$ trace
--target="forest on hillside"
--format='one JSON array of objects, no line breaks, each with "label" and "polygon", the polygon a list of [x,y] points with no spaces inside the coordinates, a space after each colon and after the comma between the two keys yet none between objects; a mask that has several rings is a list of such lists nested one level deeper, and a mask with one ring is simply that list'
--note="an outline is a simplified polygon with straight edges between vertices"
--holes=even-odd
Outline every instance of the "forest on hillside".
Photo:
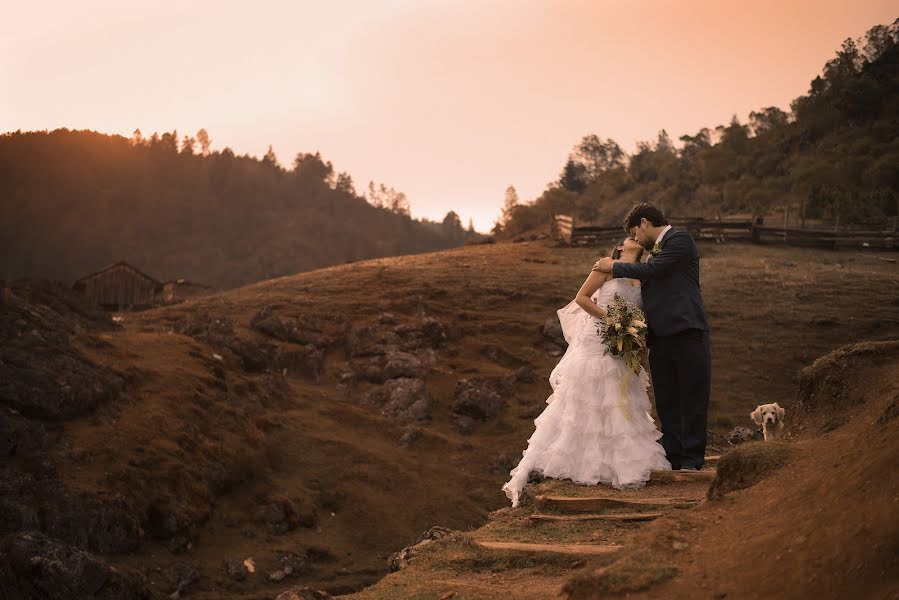
[{"label": "forest on hillside", "polygon": [[204,129],[180,139],[176,131],[144,137],[139,130],[131,137],[62,129],[52,131],[12,132],[0,136],[0,253],[3,257],[0,278],[45,277],[68,282],[123,259],[161,280],[183,278],[225,289],[268,278],[355,260],[429,251],[458,245],[481,237],[470,227],[465,230],[456,212],[450,211],[442,222],[411,219],[405,195],[385,185],[370,183],[366,194],[357,194],[350,174],[337,172],[320,154],[298,153],[289,169],[281,166],[271,148],[262,159],[237,155],[229,148],[211,152],[209,135]]},{"label": "forest on hillside", "polygon": [[493,232],[508,237],[548,225],[553,214],[572,214],[577,222],[616,226],[632,204],[648,201],[660,206],[668,215],[684,217],[744,214],[764,216],[788,207],[795,216],[848,223],[884,221],[897,215],[899,200],[899,18],[891,24],[874,26],[859,40],[847,39],[811,84],[808,93],[793,100],[789,112],[773,106],[752,111],[746,124],[734,116],[729,123],[680,137],[681,146],[677,148],[664,128],[653,142],[638,142],[635,154],[629,155],[613,140],[587,134],[572,151],[559,176],[540,197],[522,204],[513,186],[507,190],[502,214]]}]

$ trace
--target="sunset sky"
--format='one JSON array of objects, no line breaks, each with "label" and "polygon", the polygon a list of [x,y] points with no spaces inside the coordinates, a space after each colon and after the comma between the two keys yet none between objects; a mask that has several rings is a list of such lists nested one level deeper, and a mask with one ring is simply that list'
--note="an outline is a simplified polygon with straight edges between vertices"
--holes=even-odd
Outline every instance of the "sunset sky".
[{"label": "sunset sky", "polygon": [[68,127],[128,135],[137,127],[145,134],[177,129],[180,135],[206,128],[216,149],[227,147],[260,157],[271,143],[282,164],[289,165],[297,152],[319,152],[339,170],[350,172],[360,193],[372,178],[407,193],[414,216],[440,220],[451,209],[486,232],[499,214],[505,188],[514,184],[523,200],[533,199],[558,175],[571,147],[589,132],[618,141],[627,152],[665,127],[672,139],[727,122],[734,113],[744,120],[750,111],[773,105],[789,110],[789,101],[802,93],[845,38],[862,36],[872,25],[890,23],[898,16],[895,2],[868,0],[661,1],[497,0],[172,1],[132,2],[94,0],[47,2],[5,2],[0,50],[0,132]]}]

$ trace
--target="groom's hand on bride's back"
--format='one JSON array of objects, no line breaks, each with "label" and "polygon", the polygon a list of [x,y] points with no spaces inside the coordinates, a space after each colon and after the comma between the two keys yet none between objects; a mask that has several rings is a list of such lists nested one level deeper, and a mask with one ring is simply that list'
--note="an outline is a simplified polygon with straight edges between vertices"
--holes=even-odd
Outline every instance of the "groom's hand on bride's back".
[{"label": "groom's hand on bride's back", "polygon": [[609,273],[612,271],[613,259],[610,257],[605,257],[597,261],[593,266],[592,271],[597,271],[605,273]]}]

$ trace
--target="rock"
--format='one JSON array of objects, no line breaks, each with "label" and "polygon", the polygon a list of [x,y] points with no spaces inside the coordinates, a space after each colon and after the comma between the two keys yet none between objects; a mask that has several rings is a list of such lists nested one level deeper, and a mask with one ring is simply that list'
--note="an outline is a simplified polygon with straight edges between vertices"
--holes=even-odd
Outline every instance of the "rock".
[{"label": "rock", "polygon": [[738,426],[732,430],[728,437],[728,443],[731,445],[735,445],[746,442],[760,440],[764,438],[762,431],[758,429],[753,430],[748,428]]},{"label": "rock", "polygon": [[421,549],[435,541],[441,539],[450,534],[454,533],[454,530],[438,526],[430,528],[418,537],[412,544],[393,554],[388,559],[388,568],[389,572],[396,572],[407,566]]},{"label": "rock", "polygon": [[286,408],[292,406],[294,400],[292,390],[286,378],[280,374],[267,374],[255,380],[259,388],[257,389],[263,393],[258,394],[257,390],[253,390],[254,395],[259,396],[262,404],[268,408]]},{"label": "rock", "polygon": [[383,373],[385,379],[406,378],[422,378],[425,374],[425,370],[420,359],[414,355],[406,352],[398,351],[394,351],[387,354]]},{"label": "rock", "polygon": [[445,328],[441,322],[437,319],[432,317],[424,317],[421,321],[419,325],[422,337],[431,348],[437,348],[443,345],[446,341],[447,337]]},{"label": "rock", "polygon": [[554,315],[546,319],[541,329],[541,332],[544,338],[548,341],[563,349],[567,347],[567,342],[565,341],[561,324],[557,315]]},{"label": "rock", "polygon": [[707,433],[707,451],[722,452],[728,447],[728,441],[727,437],[714,431],[708,430]]},{"label": "rock", "polygon": [[64,420],[91,414],[98,406],[118,400],[125,385],[123,377],[110,369],[96,365],[73,345],[72,340],[77,338],[88,346],[101,347],[109,344],[93,334],[118,328],[106,314],[83,303],[76,293],[60,284],[44,281],[20,280],[8,285],[8,292],[0,306],[0,403],[12,408],[25,417],[47,420]]},{"label": "rock", "polygon": [[192,544],[187,536],[183,535],[177,535],[170,539],[167,545],[168,550],[174,554],[180,554],[192,549]]},{"label": "rock", "polygon": [[480,348],[480,353],[493,362],[508,368],[516,368],[523,365],[524,361],[500,347],[494,344],[485,344]]},{"label": "rock", "polygon": [[533,383],[537,381],[536,373],[532,365],[523,365],[514,372],[514,380],[519,383]]},{"label": "rock", "polygon": [[405,429],[400,439],[399,445],[404,448],[409,446],[421,437],[421,429],[412,425],[408,425]]},{"label": "rock", "polygon": [[317,590],[309,586],[297,586],[299,587],[292,588],[281,593],[276,598],[276,600],[333,600],[333,597],[326,592],[319,590]]},{"label": "rock", "polygon": [[179,561],[169,566],[164,572],[165,576],[173,590],[173,596],[177,598],[190,586],[199,580],[199,572],[194,566],[187,562],[183,561]]},{"label": "rock", "polygon": [[180,521],[179,516],[175,513],[166,505],[160,502],[156,502],[151,504],[146,513],[146,522],[149,533],[158,539],[167,540],[172,538],[181,530],[183,525]]},{"label": "rock", "polygon": [[243,560],[237,559],[226,559],[224,562],[224,569],[227,576],[235,581],[244,581],[249,573],[246,565]]},{"label": "rock", "polygon": [[363,356],[380,356],[385,354],[385,348],[399,346],[400,338],[390,327],[379,324],[372,324],[348,331],[346,342],[349,356],[353,358]]},{"label": "rock", "polygon": [[276,347],[269,343],[235,337],[230,342],[228,347],[240,360],[241,366],[245,371],[253,373],[262,373],[266,371],[270,365],[276,364],[275,358],[276,352]]},{"label": "rock", "polygon": [[517,456],[504,453],[497,456],[495,460],[490,464],[489,468],[492,473],[498,473],[507,474],[517,463]]},{"label": "rock", "polygon": [[457,414],[481,420],[486,420],[497,415],[503,406],[504,402],[500,396],[481,381],[475,380],[462,379],[457,382],[454,391],[453,411]]},{"label": "rock", "polygon": [[[17,594],[3,597],[31,597],[49,600],[141,600],[149,598],[145,582],[136,576],[126,575],[108,564],[100,557],[35,531],[15,533],[4,538],[0,544],[0,571],[5,570],[11,573],[21,596]],[[27,590],[33,595],[25,596]]]},{"label": "rock", "polygon": [[265,335],[284,341],[288,340],[288,328],[280,318],[276,315],[271,307],[263,307],[251,320],[250,324],[253,329]]},{"label": "rock", "polygon": [[286,349],[279,349],[276,356],[277,369],[282,371],[286,369],[288,375],[301,377],[313,380],[316,384],[320,383],[324,362],[324,351],[312,344]]},{"label": "rock", "polygon": [[305,558],[292,551],[286,551],[280,550],[275,552],[281,565],[280,571],[286,575],[297,574],[305,572],[308,570],[308,565]]},{"label": "rock", "polygon": [[261,522],[270,534],[283,534],[296,528],[299,524],[299,516],[295,510],[292,502],[286,497],[274,497],[267,503],[259,508],[256,513],[257,520]]},{"label": "rock", "polygon": [[365,398],[366,402],[378,407],[383,415],[403,420],[418,421],[430,420],[432,404],[426,389],[424,379],[400,378],[390,380],[384,384],[370,391]]},{"label": "rock", "polygon": [[395,318],[391,314],[386,320],[383,316],[375,323],[350,330],[347,336],[346,341],[349,357],[354,358],[364,356],[380,356],[386,354],[388,348],[397,348],[405,352],[417,352],[424,349],[435,349],[441,347],[446,341],[446,330],[440,321],[432,317],[425,317],[415,322],[398,325]]},{"label": "rock", "polygon": [[527,484],[538,484],[543,482],[546,478],[541,472],[537,471],[530,471],[528,477]]},{"label": "rock", "polygon": [[460,434],[465,435],[471,435],[474,425],[474,419],[461,415],[456,415],[453,420],[453,425]]},{"label": "rock", "polygon": [[29,461],[36,461],[31,465],[35,470],[31,473],[23,472],[17,464],[0,468],[0,535],[23,530],[39,529],[49,537],[96,552],[131,552],[139,546],[141,533],[139,520],[130,507],[118,497],[111,494],[101,499],[87,493],[74,494],[67,489],[56,473],[51,463],[37,462],[47,460],[42,454],[28,456]]},{"label": "rock", "polygon": [[323,330],[322,325],[312,319],[306,318],[284,320],[277,315],[274,307],[268,306],[263,308],[251,319],[251,327],[260,333],[279,340],[305,346],[311,346],[318,349],[323,349],[330,345],[332,340]]},{"label": "rock", "polygon": [[427,370],[425,365],[420,358],[413,354],[399,350],[396,346],[392,346],[383,349],[384,353],[380,355],[360,357],[352,361],[353,372],[359,379],[375,383],[383,383],[387,380],[401,378],[413,378],[418,379],[423,378]]},{"label": "rock", "polygon": [[233,323],[230,318],[216,316],[206,313],[194,313],[174,323],[173,327],[174,331],[209,344],[217,353],[221,354],[221,349],[227,349],[237,358],[243,369],[249,372],[265,372],[269,366],[275,366],[276,347],[267,341],[251,340],[238,337],[235,332]]}]

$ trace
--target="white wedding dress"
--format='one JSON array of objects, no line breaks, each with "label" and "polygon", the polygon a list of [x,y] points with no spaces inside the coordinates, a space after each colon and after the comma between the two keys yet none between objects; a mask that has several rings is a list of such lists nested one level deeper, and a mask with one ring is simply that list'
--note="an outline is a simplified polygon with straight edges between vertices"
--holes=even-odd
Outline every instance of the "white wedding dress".
[{"label": "white wedding dress", "polygon": [[[510,473],[511,479],[502,488],[515,506],[532,470],[547,477],[572,480],[577,483],[591,485],[602,483],[621,489],[642,487],[648,480],[651,470],[670,470],[671,466],[658,440],[662,435],[649,413],[651,407],[647,392],[649,382],[645,370],[638,376],[628,369],[623,360],[610,354],[598,333],[599,322],[573,302],[558,312],[568,349],[549,377],[553,392],[546,401],[548,405],[534,421],[536,427],[520,462]],[[592,296],[597,305],[604,308],[616,293],[642,309],[641,289],[624,279],[610,279]]]}]

